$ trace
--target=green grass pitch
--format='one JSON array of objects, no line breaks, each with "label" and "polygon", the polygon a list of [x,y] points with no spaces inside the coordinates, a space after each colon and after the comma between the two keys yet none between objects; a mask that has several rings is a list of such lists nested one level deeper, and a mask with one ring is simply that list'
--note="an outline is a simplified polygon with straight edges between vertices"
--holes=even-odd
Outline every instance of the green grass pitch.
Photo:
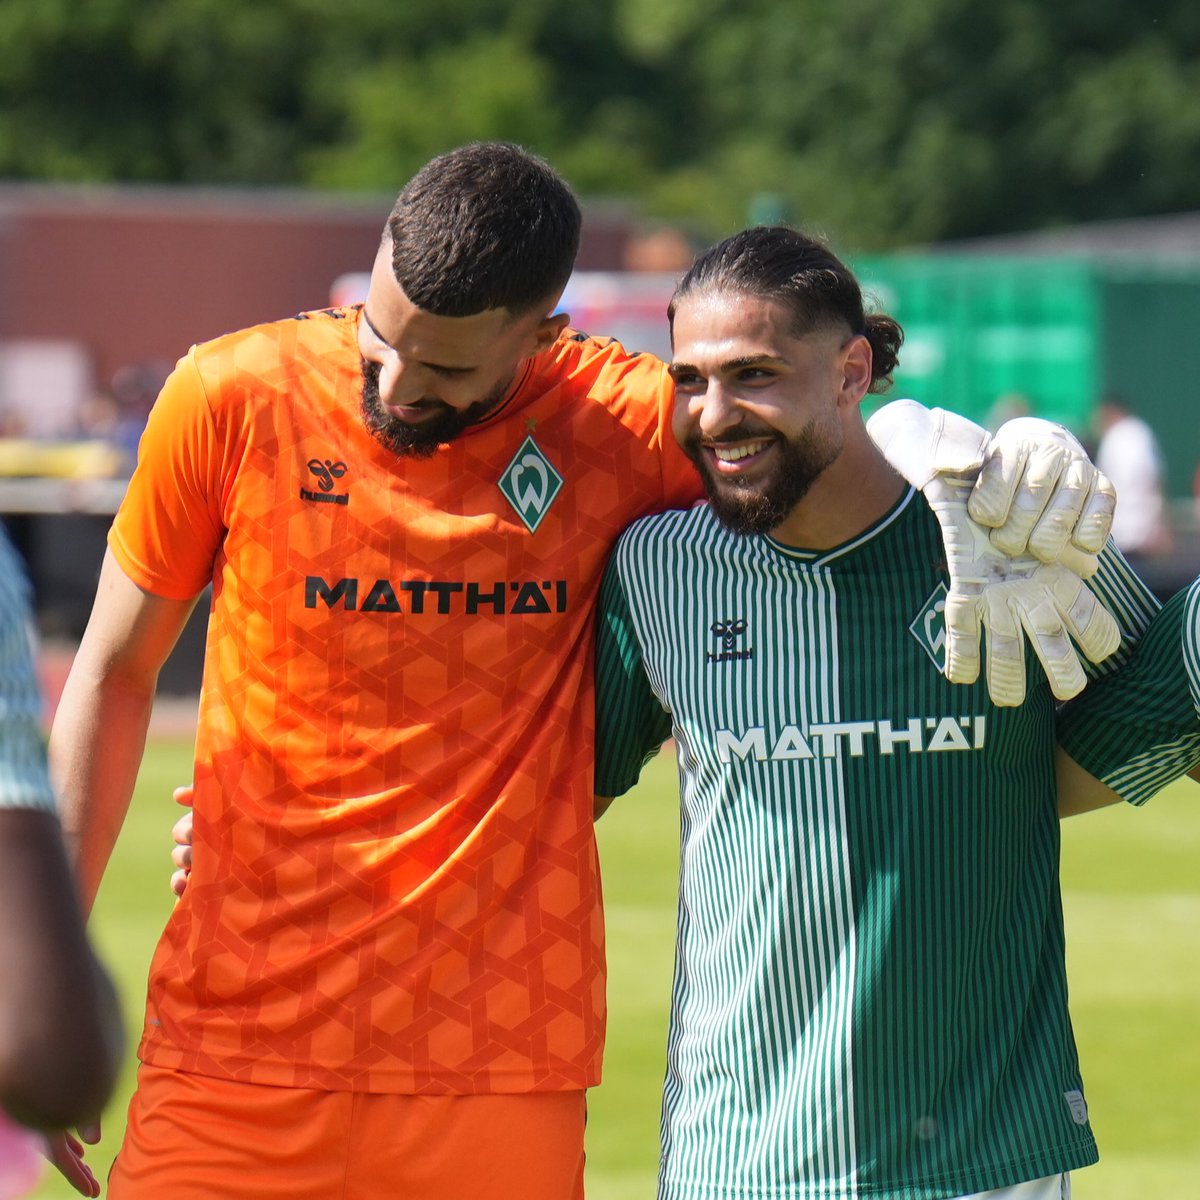
[{"label": "green grass pitch", "polygon": [[[1122,808],[1071,820],[1064,827],[1063,876],[1073,1012],[1093,1122],[1101,1145],[1101,1164],[1074,1176],[1074,1200],[1143,1200],[1148,1196],[1193,1196],[1200,1178],[1200,1044],[1195,1031],[1200,1008],[1200,890],[1195,883],[1200,859],[1200,789],[1181,783],[1140,812]],[[610,1015],[605,1081],[589,1100],[588,1200],[650,1200],[654,1190],[658,1113],[673,940],[677,833],[674,763],[665,755],[648,767],[638,790],[617,802],[599,825],[609,931]],[[178,811],[170,798],[172,787],[190,778],[190,743],[152,738],[130,816],[100,896],[92,928],[123,992],[132,1046],[139,1023],[145,976],[153,943],[174,900],[168,891],[170,830]],[[103,1144],[88,1151],[95,1170],[103,1176],[120,1139],[133,1070],[132,1054],[118,1096],[105,1115]],[[60,1200],[76,1195],[58,1177],[48,1177],[36,1197]]]}]

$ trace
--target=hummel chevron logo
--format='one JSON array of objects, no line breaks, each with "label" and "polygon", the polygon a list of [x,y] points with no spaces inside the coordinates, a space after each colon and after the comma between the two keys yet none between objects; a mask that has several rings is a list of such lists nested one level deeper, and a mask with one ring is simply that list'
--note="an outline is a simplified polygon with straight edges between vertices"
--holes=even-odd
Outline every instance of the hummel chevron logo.
[{"label": "hummel chevron logo", "polygon": [[747,661],[753,658],[754,652],[752,648],[740,646],[739,641],[747,632],[748,624],[743,617],[721,619],[711,624],[710,633],[720,640],[721,650],[716,652],[710,650],[706,654],[706,661],[710,663],[736,661]]},{"label": "hummel chevron logo", "polygon": [[342,478],[347,473],[348,467],[344,462],[312,458],[307,464],[310,473],[315,477],[319,491],[314,491],[301,486],[300,498],[312,502],[348,505],[349,497],[348,493],[333,493],[334,481]]}]

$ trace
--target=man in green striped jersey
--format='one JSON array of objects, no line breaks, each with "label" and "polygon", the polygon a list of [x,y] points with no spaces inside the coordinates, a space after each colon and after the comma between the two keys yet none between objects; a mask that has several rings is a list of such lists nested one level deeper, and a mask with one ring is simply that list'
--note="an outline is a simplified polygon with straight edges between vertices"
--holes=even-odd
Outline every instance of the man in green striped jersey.
[{"label": "man in green striped jersey", "polygon": [[[1023,707],[995,707],[983,682],[952,685],[944,676],[948,576],[938,522],[927,503],[891,469],[867,435],[858,407],[865,393],[886,387],[902,334],[890,317],[864,314],[858,282],[824,246],[788,229],[755,229],[733,237],[700,257],[678,287],[671,308],[676,390],[675,432],[705,478],[710,505],[643,519],[622,536],[604,581],[597,653],[597,792],[608,797],[629,790],[645,758],[673,736],[681,769],[682,829],[679,924],[664,1103],[659,1197],[665,1200],[824,1198],[914,1200],[975,1196],[1059,1200],[1070,1172],[1097,1159],[1066,1003],[1054,769],[1054,695],[1034,670]],[[1127,635],[1145,628],[1155,603],[1109,547],[1092,584]],[[1123,659],[1119,653],[1089,675],[1105,674]]]},{"label": "man in green striped jersey", "polygon": [[1200,583],[1200,578],[1168,600],[1135,648],[1127,666],[1063,710],[1059,720],[1060,782],[1067,799],[1063,811],[1083,811],[1122,799],[1139,806],[1178,776],[1200,772]]}]

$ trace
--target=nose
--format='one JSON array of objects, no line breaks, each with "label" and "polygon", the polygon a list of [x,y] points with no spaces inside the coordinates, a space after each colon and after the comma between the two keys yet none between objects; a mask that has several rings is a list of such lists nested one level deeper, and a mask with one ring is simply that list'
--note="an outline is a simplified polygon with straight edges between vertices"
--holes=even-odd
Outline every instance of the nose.
[{"label": "nose", "polygon": [[419,399],[420,385],[416,378],[417,372],[407,365],[398,354],[392,353],[380,365],[378,385],[380,398],[386,405],[403,406]]},{"label": "nose", "polygon": [[725,432],[740,423],[741,417],[737,407],[735,397],[718,380],[710,380],[703,394],[696,397],[693,403],[698,409],[694,414],[701,433],[707,437],[718,437]]}]

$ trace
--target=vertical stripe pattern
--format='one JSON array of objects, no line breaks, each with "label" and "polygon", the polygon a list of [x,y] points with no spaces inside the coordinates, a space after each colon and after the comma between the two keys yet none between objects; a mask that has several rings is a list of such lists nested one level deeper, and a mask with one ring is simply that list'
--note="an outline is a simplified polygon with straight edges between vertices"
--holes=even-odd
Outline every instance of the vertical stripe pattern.
[{"label": "vertical stripe pattern", "polygon": [[[598,655],[598,791],[620,793],[669,726],[677,742],[682,796],[680,904],[663,1120],[660,1200],[803,1197],[807,1200],[940,1200],[1086,1166],[1096,1158],[1067,1008],[1053,772],[1053,700],[1029,651],[1030,700],[1020,709],[994,709],[983,684],[950,685],[936,666],[945,578],[936,521],[911,491],[882,521],[849,544],[817,554],[727,533],[705,508],[646,519],[623,536],[605,584]],[[1120,563],[1108,563],[1102,593],[1131,631],[1143,628],[1153,607]]]},{"label": "vertical stripe pattern", "polygon": [[1100,680],[1062,710],[1059,719],[1059,736],[1062,746],[1075,761],[1130,802],[1140,805],[1169,783],[1200,764],[1200,583],[1200,579],[1168,601],[1142,638],[1130,647],[1128,663],[1120,673]]}]

